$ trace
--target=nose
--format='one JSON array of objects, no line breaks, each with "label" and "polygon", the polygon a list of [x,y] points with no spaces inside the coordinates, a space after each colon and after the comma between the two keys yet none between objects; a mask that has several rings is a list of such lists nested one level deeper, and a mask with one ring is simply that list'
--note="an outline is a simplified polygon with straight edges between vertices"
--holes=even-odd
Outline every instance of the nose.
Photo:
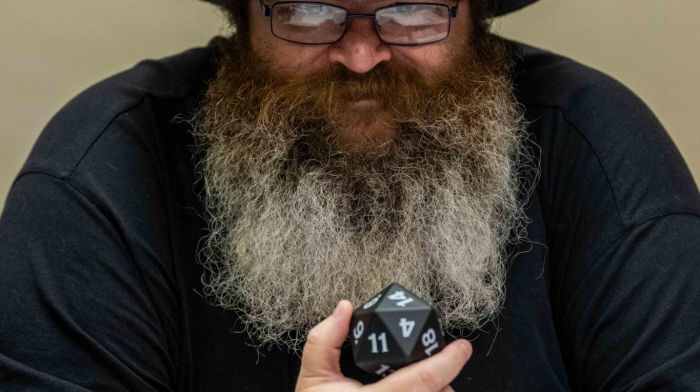
[{"label": "nose", "polygon": [[361,18],[354,18],[348,21],[349,25],[345,34],[341,40],[331,46],[329,52],[329,60],[333,63],[341,64],[351,71],[362,74],[368,72],[382,62],[388,62],[391,58],[391,49],[381,41],[375,32],[373,22],[370,18],[363,17]]}]

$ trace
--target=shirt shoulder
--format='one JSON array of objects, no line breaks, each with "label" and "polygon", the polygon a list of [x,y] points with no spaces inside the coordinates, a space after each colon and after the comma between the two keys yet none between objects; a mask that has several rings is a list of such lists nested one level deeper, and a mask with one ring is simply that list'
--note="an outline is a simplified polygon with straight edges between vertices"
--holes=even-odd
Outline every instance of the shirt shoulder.
[{"label": "shirt shoulder", "polygon": [[0,374],[11,374],[5,390],[113,390],[166,391],[189,383],[191,362],[186,314],[187,277],[183,272],[195,253],[195,235],[200,227],[194,210],[193,177],[187,125],[178,119],[196,107],[198,95],[215,68],[211,49],[194,49],[164,60],[149,60],[87,89],[63,108],[44,129],[8,196],[0,222],[0,286],[19,294],[0,299],[0,311],[14,316],[0,322],[0,358]]},{"label": "shirt shoulder", "polygon": [[[170,114],[176,115],[191,109],[207,80],[214,74],[216,66],[215,51],[211,46],[192,49],[174,56],[158,60],[145,60],[130,69],[113,76],[90,87],[66,104],[49,122],[40,135],[18,176],[33,172],[42,172],[63,179],[71,177],[93,152],[97,144],[107,142],[109,149],[128,148],[126,141],[140,143],[149,138],[148,132],[154,132],[154,116]],[[120,138],[125,132],[132,133],[126,138]]]},{"label": "shirt shoulder", "polygon": [[568,194],[574,199],[578,196],[571,193],[595,189],[599,194],[606,193],[611,205],[610,213],[615,215],[621,230],[660,216],[679,213],[700,214],[700,195],[688,167],[666,130],[648,106],[632,91],[614,78],[566,57],[520,43],[510,42],[516,61],[513,77],[514,89],[518,101],[523,105],[531,133],[541,150],[542,185],[551,198]]}]

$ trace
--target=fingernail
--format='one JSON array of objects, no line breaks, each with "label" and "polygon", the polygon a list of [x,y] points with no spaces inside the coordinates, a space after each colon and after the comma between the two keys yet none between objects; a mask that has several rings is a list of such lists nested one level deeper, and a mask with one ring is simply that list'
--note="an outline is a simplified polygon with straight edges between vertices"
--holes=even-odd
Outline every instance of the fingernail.
[{"label": "fingernail", "polygon": [[333,313],[333,317],[337,319],[339,319],[341,316],[341,305],[342,301],[340,302],[339,302],[335,308],[335,309]]}]

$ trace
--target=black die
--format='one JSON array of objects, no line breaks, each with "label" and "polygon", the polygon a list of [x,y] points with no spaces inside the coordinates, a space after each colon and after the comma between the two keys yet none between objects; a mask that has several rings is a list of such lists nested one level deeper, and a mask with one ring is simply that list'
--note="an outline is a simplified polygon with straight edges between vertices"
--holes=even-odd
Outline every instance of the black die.
[{"label": "black die", "polygon": [[398,369],[437,353],[446,345],[438,313],[424,301],[397,283],[393,283],[355,310],[352,317],[350,334],[355,364],[367,372],[384,377]]}]

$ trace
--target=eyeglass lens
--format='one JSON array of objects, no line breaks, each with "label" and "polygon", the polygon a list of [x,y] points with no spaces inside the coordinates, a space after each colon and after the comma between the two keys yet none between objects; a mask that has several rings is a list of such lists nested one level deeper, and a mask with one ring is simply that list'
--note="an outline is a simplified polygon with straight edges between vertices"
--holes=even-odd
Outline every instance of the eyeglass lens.
[{"label": "eyeglass lens", "polygon": [[[317,44],[332,43],[337,41],[344,35],[348,13],[345,9],[328,4],[307,2],[284,2],[273,5],[271,18],[273,34],[280,38],[298,43]],[[379,37],[386,43],[400,45],[417,45],[439,41],[447,37],[450,27],[450,10],[448,6],[437,4],[417,4],[403,4],[385,7],[376,11],[375,18],[375,23]]]}]

